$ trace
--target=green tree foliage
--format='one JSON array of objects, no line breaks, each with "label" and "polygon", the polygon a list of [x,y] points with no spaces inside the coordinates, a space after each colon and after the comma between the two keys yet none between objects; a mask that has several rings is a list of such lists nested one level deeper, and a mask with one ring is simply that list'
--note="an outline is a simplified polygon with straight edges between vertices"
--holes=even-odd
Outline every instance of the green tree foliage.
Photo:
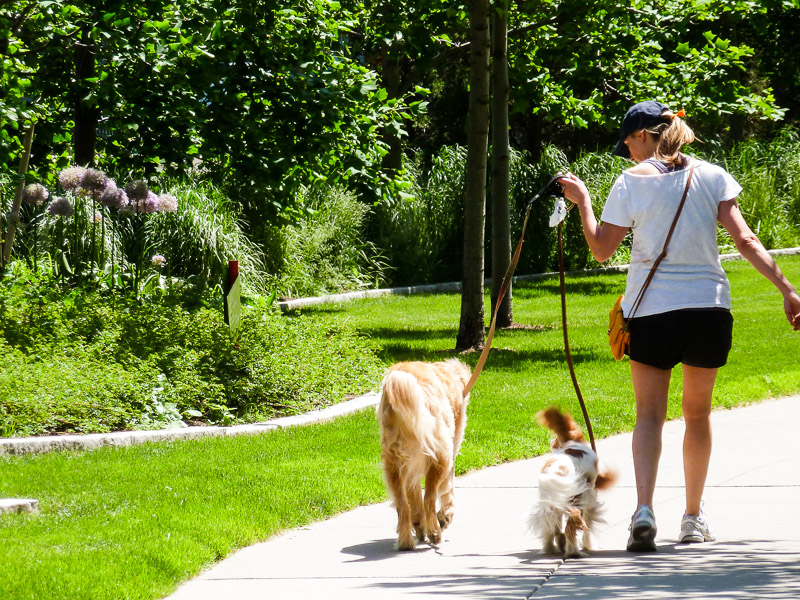
[{"label": "green tree foliage", "polygon": [[[621,117],[630,104],[645,99],[658,99],[677,108],[686,108],[696,124],[703,123],[706,132],[717,132],[728,123],[728,116],[738,114],[773,120],[782,118],[783,112],[775,103],[770,87],[755,85],[743,75],[754,50],[743,43],[735,45],[727,35],[726,22],[733,13],[743,20],[761,14],[764,10],[760,2],[660,0],[636,0],[632,2],[570,0],[566,2],[525,3],[516,16],[518,27],[510,35],[514,38],[512,68],[514,111],[522,115],[540,115],[539,126],[545,131],[579,130],[591,126],[616,132]],[[529,124],[536,120],[526,117]]]},{"label": "green tree foliage", "polygon": [[[77,141],[90,138],[106,164],[145,173],[181,173],[199,165],[259,215],[271,216],[290,205],[298,186],[318,179],[357,178],[378,194],[383,183],[368,172],[385,150],[377,137],[380,127],[399,119],[400,104],[386,104],[386,93],[377,86],[375,74],[353,58],[339,33],[339,24],[350,19],[335,3],[309,0],[289,4],[275,1],[213,0],[122,2],[19,0],[4,3],[0,11],[1,94],[0,163],[8,170],[14,163],[23,121],[37,120],[36,155],[51,155],[31,166],[41,171],[67,165]],[[88,156],[75,147],[75,159]]]}]

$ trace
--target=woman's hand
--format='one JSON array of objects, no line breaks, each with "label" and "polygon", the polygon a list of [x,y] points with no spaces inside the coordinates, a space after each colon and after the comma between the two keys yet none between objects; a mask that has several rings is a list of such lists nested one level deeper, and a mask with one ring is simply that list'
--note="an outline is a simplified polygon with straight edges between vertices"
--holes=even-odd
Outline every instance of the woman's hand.
[{"label": "woman's hand", "polygon": [[591,199],[588,189],[583,181],[570,172],[563,177],[558,179],[558,183],[563,187],[565,198],[577,205],[581,211],[585,208],[591,206]]},{"label": "woman's hand", "polygon": [[565,198],[577,205],[580,212],[584,236],[592,254],[598,262],[603,262],[611,257],[627,233],[628,228],[607,223],[600,225],[595,216],[592,208],[590,195],[585,183],[572,173],[558,179],[558,183],[562,186]]},{"label": "woman's hand", "polygon": [[784,296],[784,307],[785,313],[789,322],[795,331],[800,330],[800,297],[796,292],[792,292]]}]

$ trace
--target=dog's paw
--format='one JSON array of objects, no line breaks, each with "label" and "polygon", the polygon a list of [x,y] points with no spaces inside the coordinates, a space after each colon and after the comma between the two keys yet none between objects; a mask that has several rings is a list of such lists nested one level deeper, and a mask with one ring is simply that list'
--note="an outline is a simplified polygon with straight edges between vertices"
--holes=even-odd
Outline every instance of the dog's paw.
[{"label": "dog's paw", "polygon": [[447,511],[447,512],[440,510],[437,514],[437,519],[440,526],[443,529],[447,528],[452,522],[454,517],[454,511]]},{"label": "dog's paw", "polygon": [[398,537],[397,546],[397,551],[414,551],[416,548],[416,541],[413,536],[409,535],[410,536],[402,536]]},{"label": "dog's paw", "polygon": [[428,532],[427,536],[428,542],[432,545],[437,545],[441,542],[442,538],[442,534],[440,529],[436,528],[434,531]]},{"label": "dog's paw", "polygon": [[588,557],[588,553],[582,551],[577,548],[568,550],[564,554],[564,558],[583,558]]}]

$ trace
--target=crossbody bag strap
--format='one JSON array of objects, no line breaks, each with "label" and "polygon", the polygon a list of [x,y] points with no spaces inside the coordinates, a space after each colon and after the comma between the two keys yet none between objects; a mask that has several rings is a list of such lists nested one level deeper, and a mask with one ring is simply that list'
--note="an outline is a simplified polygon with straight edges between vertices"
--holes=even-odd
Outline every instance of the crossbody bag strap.
[{"label": "crossbody bag strap", "polygon": [[632,318],[637,311],[642,301],[644,293],[650,284],[660,263],[667,256],[667,248],[675,229],[679,218],[687,198],[695,164],[692,160],[685,188],[678,208],[668,233],[661,253],[657,258],[652,267],[643,285],[632,306],[632,310],[628,318]]}]

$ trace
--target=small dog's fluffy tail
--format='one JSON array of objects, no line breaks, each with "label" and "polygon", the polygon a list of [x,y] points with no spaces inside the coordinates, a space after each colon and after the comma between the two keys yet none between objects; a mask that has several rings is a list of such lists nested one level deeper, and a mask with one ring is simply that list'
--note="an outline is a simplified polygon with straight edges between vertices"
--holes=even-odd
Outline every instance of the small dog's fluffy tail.
[{"label": "small dog's fluffy tail", "polygon": [[581,429],[569,414],[560,412],[557,408],[552,407],[537,413],[536,418],[538,422],[553,431],[556,435],[558,446],[564,446],[568,441],[585,442],[585,438]]},{"label": "small dog's fluffy tail", "polygon": [[424,453],[430,456],[435,456],[435,433],[436,421],[426,405],[426,395],[413,375],[401,370],[390,371],[383,383],[383,400],[398,414],[400,425],[408,430],[419,443]]}]

